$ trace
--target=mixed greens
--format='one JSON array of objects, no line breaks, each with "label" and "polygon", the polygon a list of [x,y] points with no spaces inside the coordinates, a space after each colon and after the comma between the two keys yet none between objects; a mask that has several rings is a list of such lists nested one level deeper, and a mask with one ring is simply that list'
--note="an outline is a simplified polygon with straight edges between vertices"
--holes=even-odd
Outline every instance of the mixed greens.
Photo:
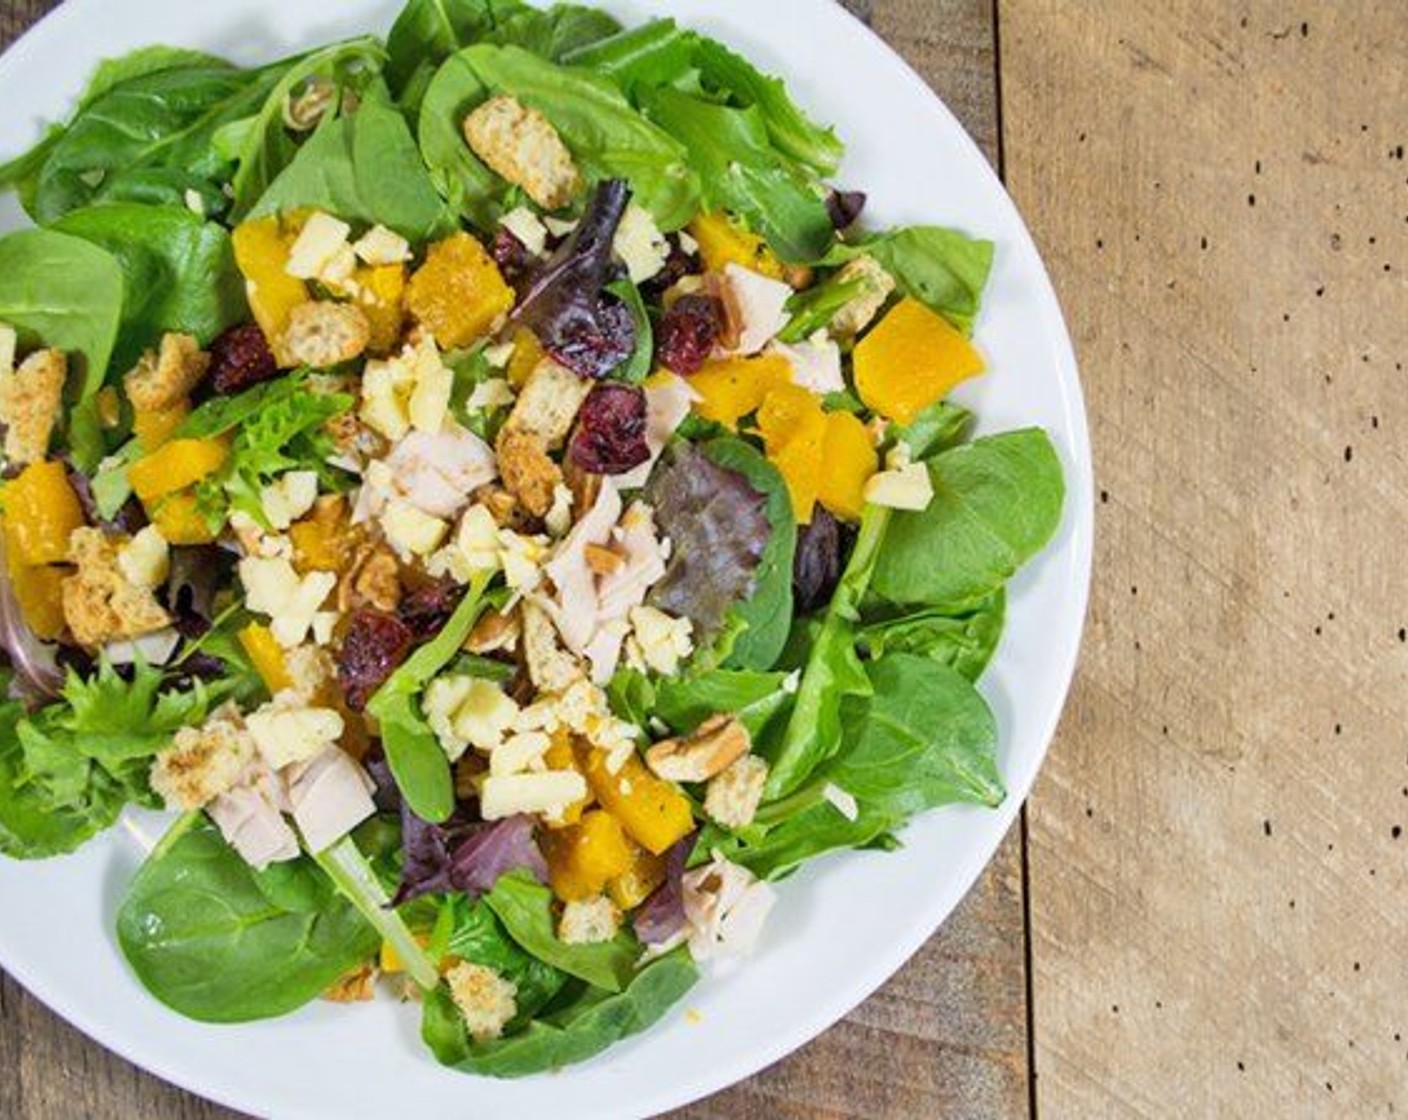
[{"label": "mixed greens", "polygon": [[582,1060],[659,1020],[697,980],[699,964],[752,949],[774,900],[768,883],[835,848],[893,848],[913,815],[951,803],[1000,804],[996,721],[975,685],[1002,636],[1006,582],[1048,542],[1062,515],[1062,470],[1048,438],[1035,428],[970,440],[971,415],[945,398],[985,366],[971,340],[993,247],[948,228],[864,229],[864,195],[834,187],[844,148],[771,77],[725,46],[663,18],[628,30],[591,8],[498,0],[411,0],[384,41],[369,35],[248,70],[197,52],[154,46],[102,64],[67,121],[0,171],[37,226],[0,239],[0,419],[4,432],[0,853],[31,860],[73,851],[136,805],[181,813],[130,885],[117,920],[120,949],[149,992],[186,1017],[225,1024],[288,1014],[316,998],[371,999],[379,987],[419,1002],[424,1042],[446,1066],[516,1077]]}]

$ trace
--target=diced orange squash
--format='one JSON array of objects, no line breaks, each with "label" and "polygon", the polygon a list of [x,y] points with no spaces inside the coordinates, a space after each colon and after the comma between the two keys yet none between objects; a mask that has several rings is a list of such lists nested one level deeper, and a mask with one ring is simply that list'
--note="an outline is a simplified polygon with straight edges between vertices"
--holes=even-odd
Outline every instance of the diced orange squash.
[{"label": "diced orange squash", "polygon": [[73,531],[85,524],[84,514],[77,496],[69,482],[64,464],[58,461],[45,461],[30,464],[3,488],[6,544],[13,564],[27,566],[64,562],[68,557],[69,539]]},{"label": "diced orange squash", "polygon": [[182,400],[166,408],[153,410],[135,410],[133,417],[133,432],[142,450],[149,453],[169,441],[177,429],[190,413],[189,400]]},{"label": "diced orange squash", "polygon": [[984,371],[984,360],[968,339],[949,322],[917,300],[908,297],[893,307],[877,325],[861,338],[854,351],[854,376],[857,393],[865,404],[880,415],[903,424],[910,423],[919,411],[946,396],[956,385]]},{"label": "diced orange squash", "polygon": [[722,272],[729,263],[734,263],[779,281],[784,278],[784,267],[762,237],[743,228],[723,211],[701,213],[688,225],[688,231],[698,244],[700,257],[708,271]]},{"label": "diced orange squash", "polygon": [[535,334],[527,328],[520,328],[514,332],[513,340],[515,347],[508,364],[506,372],[507,380],[515,390],[522,388],[534,370],[547,354]]},{"label": "diced orange squash", "polygon": [[860,520],[865,504],[863,492],[865,484],[878,468],[876,449],[869,430],[855,415],[838,411],[827,414],[822,453],[822,469],[819,475],[817,497],[830,513],[844,520]]},{"label": "diced orange squash", "polygon": [[801,386],[786,384],[771,391],[758,410],[758,421],[768,459],[776,466],[786,481],[797,521],[803,524],[810,522],[826,465],[824,454],[828,421],[818,396]]},{"label": "diced orange squash", "polygon": [[404,298],[406,287],[406,271],[402,264],[360,267],[352,278],[362,291],[359,302],[369,321],[371,333],[368,349],[375,354],[386,354],[396,347],[401,338],[405,315]]},{"label": "diced orange squash", "polygon": [[[581,773],[572,745],[572,737],[570,732],[563,729],[554,732],[552,742],[544,757],[544,764],[550,770],[571,770]],[[576,824],[580,821],[584,813],[596,800],[589,787],[587,793],[581,798],[567,807],[558,818],[547,822],[548,828],[559,828]]]},{"label": "diced orange squash", "polygon": [[664,881],[666,874],[666,861],[664,857],[650,852],[631,842],[631,864],[626,870],[611,880],[607,886],[607,892],[615,904],[624,911],[633,910],[644,902]]},{"label": "diced orange squash", "polygon": [[606,752],[589,746],[577,749],[578,762],[601,806],[617,819],[631,838],[654,854],[662,854],[693,829],[693,817],[689,801],[674,784],[656,777],[636,755],[630,755],[614,775],[606,766]]},{"label": "diced orange squash", "polygon": [[[395,948],[390,942],[383,941],[379,956],[378,966],[383,973],[392,974],[404,972],[406,967],[404,962]],[[431,941],[431,934],[422,932],[416,932],[412,934],[415,941],[423,948],[427,948]]]},{"label": "diced orange squash", "polygon": [[257,623],[251,623],[238,631],[237,637],[255,670],[271,694],[293,687],[294,681],[288,669],[283,650],[268,627]]},{"label": "diced orange squash", "polygon": [[349,520],[346,500],[340,496],[319,498],[310,514],[290,527],[289,534],[294,550],[293,564],[300,574],[317,571],[345,574],[353,564],[363,533]]},{"label": "diced orange squash", "polygon": [[136,494],[146,504],[157,498],[183,490],[218,470],[224,463],[230,451],[226,439],[174,439],[147,454],[127,468],[128,480]]},{"label": "diced orange squash", "polygon": [[236,263],[246,281],[246,295],[256,321],[265,335],[277,349],[276,341],[283,335],[293,309],[310,299],[307,284],[285,272],[294,236],[285,230],[277,218],[262,218],[241,223],[231,234]]},{"label": "diced orange squash", "polygon": [[460,232],[430,246],[424,264],[411,276],[406,299],[407,307],[419,322],[429,329],[438,344],[446,350],[465,347],[489,334],[512,308],[515,297],[513,290],[504,280],[495,262],[481,243],[468,233]]},{"label": "diced orange squash", "polygon": [[198,507],[197,498],[191,493],[179,493],[165,496],[148,508],[149,517],[170,545],[193,545],[213,543],[218,534]]},{"label": "diced orange squash", "polygon": [[550,883],[555,894],[564,901],[579,901],[599,895],[611,880],[624,873],[632,864],[631,848],[620,823],[613,815],[601,810],[593,810],[584,814],[578,823],[548,835],[544,844]]},{"label": "diced orange squash", "polygon": [[62,584],[71,569],[50,565],[15,565],[12,561],[9,566],[10,587],[26,624],[40,639],[51,641],[60,637],[66,626],[62,603]]},{"label": "diced orange squash", "polygon": [[786,358],[776,354],[766,354],[755,357],[738,357],[707,361],[700,370],[689,378],[689,385],[703,398],[694,402],[693,409],[699,416],[733,428],[741,418],[757,410],[764,400],[773,389],[790,383],[791,367]]}]

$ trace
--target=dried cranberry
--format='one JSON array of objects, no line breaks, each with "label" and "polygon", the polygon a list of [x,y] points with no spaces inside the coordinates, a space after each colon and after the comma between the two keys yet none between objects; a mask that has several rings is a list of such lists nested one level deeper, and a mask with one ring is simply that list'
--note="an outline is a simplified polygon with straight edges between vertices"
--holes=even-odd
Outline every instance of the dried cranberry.
[{"label": "dried cranberry", "polygon": [[828,604],[839,581],[841,570],[841,536],[839,522],[819,504],[814,509],[811,522],[799,528],[794,558],[793,583],[796,609],[801,613],[808,613]]},{"label": "dried cranberry", "polygon": [[232,394],[278,375],[278,365],[261,328],[256,323],[247,323],[230,328],[215,339],[210,348],[211,359],[209,373],[214,391],[221,394]]},{"label": "dried cranberry", "polygon": [[847,229],[857,221],[866,204],[867,196],[863,191],[841,191],[833,189],[827,196],[826,203],[829,216],[835,229],[839,231]]},{"label": "dried cranberry", "polygon": [[467,589],[450,578],[443,578],[414,589],[402,598],[397,611],[398,616],[418,641],[427,639],[440,631],[458,606]]},{"label": "dried cranberry", "polygon": [[534,258],[523,243],[511,230],[502,227],[496,232],[492,247],[492,256],[505,280],[516,288],[525,280],[535,264]]},{"label": "dried cranberry", "polygon": [[573,306],[562,308],[556,321],[547,325],[543,332],[542,342],[545,350],[556,360],[582,377],[599,379],[604,377],[628,358],[634,350],[636,339],[635,323],[630,311],[621,301],[605,295],[591,307],[584,297]]},{"label": "dried cranberry", "polygon": [[569,450],[571,462],[589,473],[613,475],[624,473],[647,461],[650,455],[646,440],[647,411],[645,394],[639,388],[616,383],[596,385],[583,403]]},{"label": "dried cranberry", "polygon": [[689,253],[684,250],[676,237],[670,237],[669,242],[669,250],[665,264],[661,271],[640,285],[641,294],[648,302],[659,303],[665,292],[686,276],[697,274],[702,271],[698,253]]},{"label": "dried cranberry", "polygon": [[724,314],[722,304],[716,297],[700,294],[682,296],[663,316],[656,331],[656,355],[659,362],[679,375],[687,376],[699,370],[712,350],[721,330]]},{"label": "dried cranberry", "polygon": [[408,656],[414,636],[409,627],[395,616],[370,609],[361,609],[353,613],[338,656],[338,678],[349,707],[355,711],[362,711],[373,694]]}]

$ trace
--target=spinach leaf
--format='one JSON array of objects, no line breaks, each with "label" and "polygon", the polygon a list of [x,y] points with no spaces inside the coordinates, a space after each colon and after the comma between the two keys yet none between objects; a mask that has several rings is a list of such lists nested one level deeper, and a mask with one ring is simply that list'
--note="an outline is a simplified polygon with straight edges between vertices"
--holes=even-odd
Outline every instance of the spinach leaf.
[{"label": "spinach leaf", "polygon": [[599,988],[587,987],[568,1004],[532,1023],[521,1033],[483,1042],[470,1041],[458,1011],[443,984],[426,998],[421,1037],[441,1063],[467,1072],[500,1077],[517,1077],[558,1068],[590,1058],[621,1039],[651,1027],[691,988],[698,978],[697,968],[683,946],[643,967],[624,991],[614,994]]},{"label": "spinach leaf", "polygon": [[94,401],[103,383],[118,332],[124,297],[123,270],[110,253],[75,236],[30,228],[0,238],[0,320],[18,329],[22,347],[45,345],[67,351],[77,371],[70,376],[68,394],[71,406],[68,437],[75,461],[84,470],[91,469],[102,456],[104,449]]},{"label": "spinach leaf", "polygon": [[238,138],[235,155],[237,165],[230,183],[233,198],[231,221],[237,222],[246,216],[300,149],[285,122],[285,109],[289,99],[304,84],[314,79],[330,80],[337,88],[339,99],[348,91],[362,93],[370,80],[379,70],[383,55],[380,45],[368,36],[334,44],[302,56],[285,69],[252,119],[231,123]]},{"label": "spinach leaf", "polygon": [[243,280],[236,266],[228,233],[218,224],[207,222],[185,208],[127,203],[109,203],[72,211],[53,225],[55,230],[82,238],[112,253],[122,269],[125,289],[121,329],[113,359],[117,369],[130,369],[145,350],[165,331],[193,334],[203,346],[247,314]]},{"label": "spinach leaf", "polygon": [[787,688],[788,673],[750,670],[713,669],[686,677],[662,678],[654,685],[653,712],[676,732],[689,734],[705,720],[716,713],[731,713],[745,726],[756,744],[775,717],[789,706],[794,696]]},{"label": "spinach leaf", "polygon": [[86,108],[110,91],[126,82],[164,71],[186,68],[233,69],[232,63],[198,50],[160,45],[153,45],[136,49],[120,56],[102,60],[95,69],[78,103],[78,110]]},{"label": "spinach leaf", "polygon": [[850,560],[810,648],[787,729],[773,753],[765,797],[770,801],[794,791],[824,760],[835,754],[841,744],[841,705],[847,695],[867,695],[872,686],[856,652],[855,625],[892,516],[887,508],[868,504]]},{"label": "spinach leaf", "polygon": [[482,900],[471,902],[464,895],[452,895],[443,904],[453,916],[446,949],[449,954],[491,968],[514,983],[517,989],[515,999],[517,1010],[514,1018],[504,1029],[510,1034],[522,1027],[553,999],[568,981],[567,974],[522,949],[509,935],[489,905]]},{"label": "spinach leaf", "polygon": [[610,77],[629,93],[639,84],[654,86],[672,83],[683,77],[692,66],[697,40],[695,33],[680,28],[672,18],[651,20],[567,53],[561,61],[569,65]]},{"label": "spinach leaf", "polygon": [[923,302],[966,333],[971,333],[991,267],[994,248],[990,241],[972,239],[959,232],[939,227],[904,227],[884,233],[869,234],[834,244],[820,261],[821,265],[840,265],[862,255],[870,255],[891,274],[905,293]]},{"label": "spinach leaf", "polygon": [[887,811],[861,802],[854,821],[809,788],[804,804],[783,811],[778,822],[770,827],[758,825],[735,835],[710,824],[695,850],[718,851],[731,861],[746,867],[761,879],[774,880],[785,877],[804,863],[830,851],[867,847],[903,822]]},{"label": "spinach leaf", "polygon": [[791,500],[782,475],[758,450],[738,438],[723,438],[704,444],[702,450],[715,464],[739,472],[754,489],[766,496],[765,514],[772,530],[755,575],[752,595],[732,606],[730,613],[747,625],[737,636],[727,661],[733,667],[762,670],[771,668],[785,644],[792,619],[793,607],[792,573],[797,531]]},{"label": "spinach leaf", "polygon": [[817,779],[834,783],[867,805],[903,818],[947,803],[970,802],[996,807],[1006,794],[996,764],[996,724],[990,709],[969,680],[947,666],[930,659],[894,653],[867,667],[873,688],[869,696],[847,698],[842,708],[844,749]]},{"label": "spinach leaf", "polygon": [[258,217],[310,207],[325,210],[351,222],[383,224],[417,243],[449,230],[452,221],[423,163],[405,119],[393,106],[372,95],[351,116],[325,120],[252,207],[251,216]]},{"label": "spinach leaf", "polygon": [[973,413],[961,406],[945,401],[938,401],[923,408],[910,423],[897,431],[897,438],[907,445],[914,460],[925,459],[959,444],[966,439],[974,421]]},{"label": "spinach leaf", "polygon": [[484,595],[489,576],[476,576],[449,621],[434,639],[418,648],[369,699],[366,711],[379,722],[384,750],[399,790],[414,813],[429,823],[442,823],[454,810],[455,799],[450,764],[418,706],[417,697],[434,675],[455,656],[486,605]]},{"label": "spinach leaf", "polygon": [[890,653],[907,653],[935,660],[951,667],[970,681],[978,680],[994,653],[1002,633],[1005,613],[1005,593],[1000,589],[965,612],[956,614],[933,608],[925,608],[882,620],[868,622],[858,634],[863,647],[871,659],[878,660]]},{"label": "spinach leaf", "polygon": [[[651,211],[662,231],[678,229],[691,219],[698,209],[699,182],[681,142],[637,113],[613,82],[585,71],[559,66],[515,46],[478,45],[464,49],[446,61],[431,83],[420,116],[421,149],[446,199],[464,215],[492,214],[505,189],[502,182],[482,168],[464,142],[461,125],[468,112],[491,95],[508,94],[542,113],[557,129],[591,183],[620,177],[630,181],[635,201]],[[455,175],[467,175],[468,181],[457,188],[452,182]]]},{"label": "spinach leaf", "polygon": [[1060,463],[1047,435],[1039,429],[1027,429],[989,437],[944,452],[927,461],[935,496],[926,510],[897,512],[875,567],[873,591],[893,602],[936,606],[968,604],[993,593],[1047,542],[1059,524],[1064,493]]},{"label": "spinach leaf", "polygon": [[119,82],[81,107],[62,135],[55,138],[25,200],[31,216],[41,224],[49,224],[68,212],[97,201],[143,201],[183,205],[186,189],[199,192],[209,212],[216,213],[227,203],[218,185],[228,171],[228,162],[212,142],[217,131],[230,122],[247,117],[259,110],[291,60],[249,72],[218,62],[177,66],[139,74]]},{"label": "spinach leaf", "polygon": [[562,3],[544,11],[515,0],[409,0],[386,38],[389,58],[385,74],[400,102],[414,111],[434,69],[458,49],[479,42],[514,44],[554,61],[619,31],[620,25],[603,11]]},{"label": "spinach leaf", "polygon": [[533,956],[570,975],[612,992],[622,991],[630,981],[640,949],[636,940],[623,930],[610,941],[585,944],[568,944],[558,939],[554,926],[552,892],[524,872],[514,872],[500,878],[483,900],[517,944]]},{"label": "spinach leaf", "polygon": [[704,186],[704,203],[711,208],[725,208],[742,216],[765,237],[781,258],[790,262],[812,262],[824,256],[835,240],[835,233],[821,193],[808,174],[774,148],[767,129],[767,120],[759,106],[737,108],[711,103],[669,87],[643,90],[638,95],[647,116],[684,145]]},{"label": "spinach leaf", "polygon": [[331,895],[315,910],[289,910],[273,903],[259,887],[250,868],[210,824],[194,814],[176,824],[138,872],[119,910],[117,925],[118,942],[130,966],[151,994],[179,1013],[203,1022],[244,1022],[283,1015],[311,1001],[347,971],[369,958],[377,950],[380,938],[351,905]]}]

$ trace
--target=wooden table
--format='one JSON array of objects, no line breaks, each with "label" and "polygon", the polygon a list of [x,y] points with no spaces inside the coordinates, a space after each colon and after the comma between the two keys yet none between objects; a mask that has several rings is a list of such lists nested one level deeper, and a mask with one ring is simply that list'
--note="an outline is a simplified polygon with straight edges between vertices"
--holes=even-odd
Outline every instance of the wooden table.
[{"label": "wooden table", "polygon": [[[1005,175],[1053,270],[1082,362],[1100,485],[1096,577],[1084,658],[1062,729],[1021,824],[958,913],[887,986],[824,1037],[754,1079],[676,1115],[680,1117],[999,1117],[1387,1115],[1408,1108],[1408,686],[1408,443],[1408,159],[1408,8],[1394,0],[1291,7],[1273,0],[997,0],[851,0],[946,99]],[[231,1116],[133,1069],[67,1027],[6,979],[0,979],[0,1117],[33,1120]],[[0,45],[49,6],[44,0],[0,0]]]}]

